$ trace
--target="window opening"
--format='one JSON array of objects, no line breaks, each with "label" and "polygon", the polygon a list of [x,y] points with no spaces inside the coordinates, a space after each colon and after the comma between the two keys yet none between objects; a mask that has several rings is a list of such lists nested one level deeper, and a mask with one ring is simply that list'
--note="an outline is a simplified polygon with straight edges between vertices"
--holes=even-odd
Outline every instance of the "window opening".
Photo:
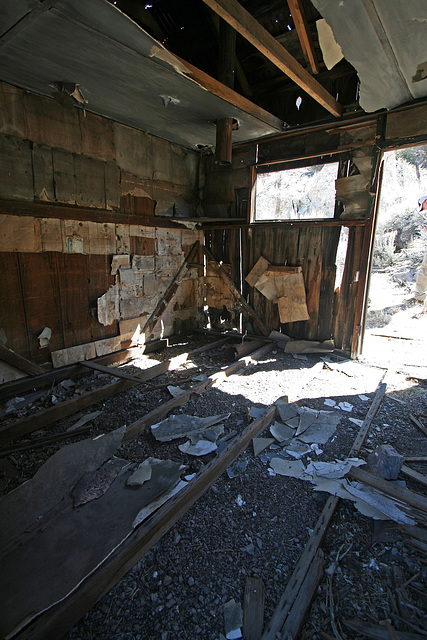
[{"label": "window opening", "polygon": [[253,194],[253,222],[299,220],[326,219],[334,218],[336,214],[335,182],[337,178],[340,164],[338,158],[326,159],[315,158],[304,163],[281,163],[277,165],[256,166]]}]

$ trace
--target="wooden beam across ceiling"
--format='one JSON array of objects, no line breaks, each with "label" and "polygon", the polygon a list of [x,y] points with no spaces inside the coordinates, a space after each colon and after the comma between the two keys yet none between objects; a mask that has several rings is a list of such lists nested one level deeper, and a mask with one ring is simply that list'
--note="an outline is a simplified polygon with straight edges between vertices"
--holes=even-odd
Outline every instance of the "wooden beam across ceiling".
[{"label": "wooden beam across ceiling", "polygon": [[305,59],[309,62],[312,72],[316,75],[319,71],[319,67],[314,48],[312,37],[307,22],[303,6],[301,0],[287,0],[288,4],[294,23]]},{"label": "wooden beam across ceiling", "polygon": [[322,85],[315,80],[263,26],[245,9],[235,0],[202,0],[206,4],[232,26],[268,59],[327,110],[335,116],[341,116],[342,107],[326,90]]}]

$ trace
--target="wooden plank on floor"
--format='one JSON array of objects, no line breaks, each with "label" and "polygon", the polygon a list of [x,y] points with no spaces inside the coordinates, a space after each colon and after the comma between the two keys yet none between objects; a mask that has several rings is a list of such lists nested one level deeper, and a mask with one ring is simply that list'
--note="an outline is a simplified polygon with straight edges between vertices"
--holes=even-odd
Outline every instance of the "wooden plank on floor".
[{"label": "wooden plank on floor", "polygon": [[23,357],[19,355],[7,348],[0,344],[0,359],[5,362],[30,375],[35,375],[43,373],[43,369],[39,366]]},{"label": "wooden plank on floor", "polygon": [[265,584],[261,579],[248,577],[247,576],[245,586],[243,616],[243,637],[247,640],[261,640],[261,638],[264,622]]},{"label": "wooden plank on floor", "polygon": [[381,478],[359,468],[352,467],[348,473],[348,477],[363,483],[380,492],[407,505],[423,512],[427,515],[427,498],[406,488],[394,485],[388,481]]},{"label": "wooden plank on floor", "polygon": [[117,368],[107,367],[91,361],[82,361],[78,364],[81,366],[104,373],[113,377],[116,377],[132,381],[138,384],[142,381],[137,377],[129,374]]}]

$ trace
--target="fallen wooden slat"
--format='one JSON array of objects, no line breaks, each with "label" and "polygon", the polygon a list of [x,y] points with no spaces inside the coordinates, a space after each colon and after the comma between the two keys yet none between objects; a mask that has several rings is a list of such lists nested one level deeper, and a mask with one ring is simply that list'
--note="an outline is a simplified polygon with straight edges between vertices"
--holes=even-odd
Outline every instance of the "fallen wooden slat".
[{"label": "fallen wooden slat", "polygon": [[207,258],[212,261],[220,275],[229,287],[232,292],[235,296],[239,303],[246,311],[254,321],[264,336],[268,336],[270,332],[251,306],[246,301],[237,289],[233,281],[217,260],[210,250],[204,245],[202,249]]},{"label": "fallen wooden slat", "polygon": [[427,436],[427,429],[421,422],[417,417],[412,414],[410,414],[410,418],[419,429]]},{"label": "fallen wooden slat", "polygon": [[50,444],[75,437],[87,432],[94,426],[92,425],[87,425],[73,431],[67,432],[43,438],[39,438],[29,443],[0,450],[0,457],[4,457],[16,453],[23,451],[41,448]]},{"label": "fallen wooden slat", "polygon": [[427,486],[427,476],[420,473],[414,470],[406,465],[402,465],[401,472],[408,477],[414,480],[415,480],[424,486]]},{"label": "fallen wooden slat", "polygon": [[192,394],[199,394],[212,384],[212,379],[208,379],[200,383],[191,387],[182,394],[164,403],[159,407],[147,414],[142,418],[136,421],[127,428],[123,437],[123,443],[130,441],[137,437],[149,427],[168,415],[168,414],[173,408],[181,406],[186,402]]},{"label": "fallen wooden slat", "polygon": [[258,578],[247,577],[245,585],[243,616],[243,637],[247,640],[260,640],[261,638],[264,621],[265,586],[262,580]]},{"label": "fallen wooden slat", "polygon": [[281,631],[282,637],[289,638],[297,638],[302,626],[304,618],[309,610],[312,601],[323,573],[324,563],[325,565],[324,554],[320,548],[312,562],[297,596]]},{"label": "fallen wooden slat", "polygon": [[[0,385],[0,403],[11,397],[21,395],[34,390],[49,386],[52,384],[56,384],[65,379],[73,379],[82,374],[81,363],[69,365],[55,369],[52,369],[30,378],[26,377]],[[134,347],[96,358],[95,362],[102,364],[109,364],[123,362],[130,360],[135,356],[146,352],[139,347]]]},{"label": "fallen wooden slat", "polygon": [[410,462],[414,463],[423,462],[427,462],[427,456],[423,456],[419,457],[415,456],[404,456],[405,460],[405,462]]},{"label": "fallen wooden slat", "polygon": [[163,313],[167,307],[170,301],[173,297],[179,286],[178,279],[183,271],[187,268],[188,264],[193,260],[200,244],[198,239],[192,246],[184,260],[161,298],[141,331],[141,333],[149,333],[156,323],[158,319]]},{"label": "fallen wooden slat", "polygon": [[[358,619],[354,619],[352,620],[342,620],[345,626],[359,634],[375,640],[390,640],[390,636],[387,629],[378,625],[374,625]],[[399,631],[399,635],[398,636],[400,640],[419,640],[426,639],[424,635],[408,632]]]},{"label": "fallen wooden slat", "polygon": [[133,376],[119,369],[115,368],[107,367],[94,362],[88,361],[83,361],[78,364],[84,367],[104,373],[116,377],[132,381],[139,384],[141,380],[135,376]]},{"label": "fallen wooden slat", "polygon": [[[307,574],[321,544],[336,508],[339,502],[339,498],[335,496],[329,496],[305,548],[296,565],[294,571],[282,596],[272,616],[263,633],[262,640],[276,640],[276,634],[280,632],[293,606]],[[385,394],[386,386],[383,382],[378,388],[376,395],[357,435],[348,457],[354,457],[358,455],[368,432],[371,423]]]},{"label": "fallen wooden slat", "polygon": [[15,636],[16,640],[58,640],[106,593],[122,578],[191,507],[206,491],[260,432],[272,422],[277,412],[276,406],[272,406],[266,410],[265,414],[253,422],[240,434],[233,438],[221,454],[206,465],[186,487],[159,509],[130,535],[112,554],[65,599],[36,618],[22,632]]},{"label": "fallen wooden slat", "polygon": [[227,336],[225,337],[220,339],[216,341],[203,346],[193,350],[190,353],[191,357],[193,357],[200,354],[213,349],[218,348],[229,342],[232,338],[231,336]]},{"label": "fallen wooden slat", "polygon": [[13,351],[7,348],[0,344],[0,359],[5,362],[13,366],[21,371],[30,375],[35,375],[43,373],[43,369],[39,366],[25,358],[17,354]]},{"label": "fallen wooden slat", "polygon": [[347,475],[349,477],[363,483],[384,494],[420,511],[427,513],[427,498],[406,488],[400,487],[393,484],[360,468],[352,467]]}]

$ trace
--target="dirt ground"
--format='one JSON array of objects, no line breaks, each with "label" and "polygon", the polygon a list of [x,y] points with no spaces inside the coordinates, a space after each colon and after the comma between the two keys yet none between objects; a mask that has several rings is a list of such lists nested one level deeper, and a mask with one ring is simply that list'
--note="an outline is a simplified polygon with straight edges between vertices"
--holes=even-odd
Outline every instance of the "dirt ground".
[{"label": "dirt ground", "polygon": [[[261,578],[265,586],[265,623],[270,618],[317,521],[329,494],[315,491],[309,482],[273,474],[261,457],[255,457],[251,444],[238,459],[247,465],[235,478],[225,473],[163,537],[69,633],[69,640],[218,640],[225,636],[224,605],[232,599],[243,605],[246,577]],[[391,444],[403,456],[427,456],[427,437],[410,421],[409,414],[427,414],[427,388],[420,378],[427,378],[427,315],[385,272],[371,285],[371,301],[363,356],[358,361],[331,361],[303,386],[308,371],[320,361],[319,355],[293,356],[276,347],[262,359],[189,401],[175,412],[204,417],[229,412],[224,432],[242,431],[249,422],[250,407],[265,408],[284,395],[299,406],[326,410],[325,399],[351,403],[351,412],[342,411],[340,424],[319,455],[307,454],[303,460],[333,461],[347,456],[360,427],[349,419],[364,419],[381,379],[387,383],[387,392],[375,417],[361,453],[362,459],[379,444]],[[300,637],[315,640],[325,638],[355,639],[366,637],[346,626],[346,620],[356,619],[364,624],[385,626],[387,621],[397,631],[427,636],[426,600],[427,552],[415,547],[399,527],[361,515],[349,501],[341,500],[324,539],[325,569]],[[151,389],[141,385],[91,408],[102,412],[88,435],[92,436],[132,422],[171,397],[165,386]],[[119,449],[118,456],[138,463],[150,456],[187,464],[187,474],[201,469],[215,454],[195,458],[181,452],[176,442],[158,443],[150,432]],[[199,374],[209,375],[233,361],[229,346],[196,357],[177,372],[156,378],[153,384],[173,383],[188,388]],[[34,474],[38,467],[60,447],[53,445],[33,452],[22,452],[7,459],[15,474],[3,472],[3,494]],[[194,336],[190,344],[182,343],[122,368],[130,372],[205,343],[206,337]],[[79,388],[103,383],[102,374],[79,380]],[[408,479],[407,487],[426,497],[427,488]],[[63,430],[75,421],[75,415],[55,425],[54,430]],[[426,462],[411,464],[414,469],[427,476]],[[386,286],[393,298],[382,296]],[[44,401],[48,405],[55,390]],[[270,437],[268,427],[261,436]],[[18,416],[33,409],[26,407]]]}]

